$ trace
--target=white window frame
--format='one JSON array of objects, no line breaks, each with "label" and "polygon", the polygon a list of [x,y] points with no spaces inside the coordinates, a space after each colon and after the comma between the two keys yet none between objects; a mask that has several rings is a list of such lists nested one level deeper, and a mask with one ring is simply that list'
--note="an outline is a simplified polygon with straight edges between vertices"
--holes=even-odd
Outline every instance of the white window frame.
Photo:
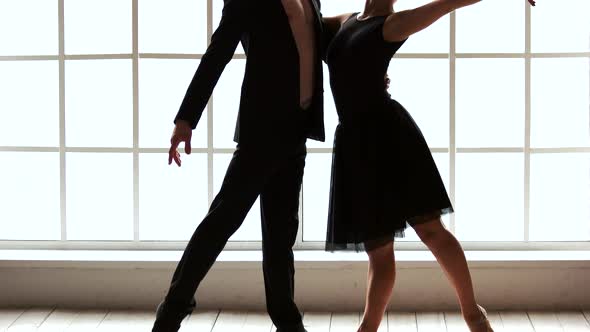
[{"label": "white window frame", "polygon": [[[70,249],[109,250],[181,250],[186,246],[186,241],[139,241],[139,155],[146,153],[167,153],[167,148],[139,148],[139,98],[138,69],[139,59],[201,59],[204,54],[143,53],[139,53],[138,44],[138,0],[132,0],[132,54],[118,54],[66,55],[64,45],[64,0],[58,0],[59,51],[57,56],[34,55],[30,56],[0,56],[0,61],[24,61],[57,60],[59,65],[59,147],[24,147],[0,146],[1,152],[60,152],[60,187],[61,239],[57,241],[0,241],[0,249]],[[532,154],[555,153],[573,153],[577,152],[590,153],[590,147],[536,148],[531,148],[530,136],[531,94],[531,60],[538,58],[586,58],[590,59],[590,52],[556,53],[531,53],[531,7],[524,1],[525,8],[525,53],[456,53],[456,12],[450,13],[450,53],[407,53],[397,54],[395,58],[416,59],[448,59],[450,71],[450,122],[449,148],[433,148],[431,152],[448,153],[450,162],[450,173],[449,194],[452,202],[455,203],[455,165],[457,153],[523,153],[525,158],[524,167],[524,240],[515,242],[463,242],[463,247],[467,250],[590,250],[590,241],[580,242],[539,242],[529,241],[530,210],[530,160]],[[465,58],[507,59],[525,59],[525,143],[523,148],[457,148],[455,136],[456,132],[456,82],[456,60]],[[65,146],[65,60],[88,60],[90,59],[131,59],[133,71],[133,148],[73,148]],[[119,153],[133,153],[134,231],[133,241],[67,241],[66,222],[66,152]],[[233,149],[213,148],[213,105],[210,101],[207,108],[207,147],[193,149],[193,153],[206,153],[208,165],[208,196],[210,205],[215,195],[213,183],[213,158],[215,154],[232,153]],[[301,194],[300,225],[295,246],[295,250],[324,250],[324,242],[303,241],[303,189]],[[226,250],[257,250],[261,248],[260,241],[233,241],[228,243]],[[213,0],[207,0],[207,41],[210,42],[213,31]],[[427,249],[419,242],[396,242],[396,248],[403,250],[418,250]],[[332,153],[332,148],[308,148],[308,153]],[[449,227],[451,231],[455,232],[455,216],[451,214]],[[246,59],[244,54],[236,54],[232,59]]]}]

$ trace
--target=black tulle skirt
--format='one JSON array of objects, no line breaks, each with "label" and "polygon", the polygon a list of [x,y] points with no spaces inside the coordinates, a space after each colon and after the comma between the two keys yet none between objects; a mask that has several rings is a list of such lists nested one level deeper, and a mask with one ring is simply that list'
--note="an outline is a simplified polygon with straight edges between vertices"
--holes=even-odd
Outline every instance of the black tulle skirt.
[{"label": "black tulle skirt", "polygon": [[349,250],[363,251],[385,244],[397,237],[402,237],[407,226],[428,221],[454,211],[440,175],[425,139],[415,122],[405,108],[395,100],[389,99],[380,106],[361,114],[357,113],[339,113],[341,121],[336,130],[333,157],[326,245],[326,251]]}]

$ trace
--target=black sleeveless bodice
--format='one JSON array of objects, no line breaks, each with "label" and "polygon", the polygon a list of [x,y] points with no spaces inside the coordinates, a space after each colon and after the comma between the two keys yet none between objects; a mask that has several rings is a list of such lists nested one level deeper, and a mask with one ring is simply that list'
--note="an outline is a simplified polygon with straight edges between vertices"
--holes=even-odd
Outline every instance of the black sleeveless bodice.
[{"label": "black sleeveless bodice", "polygon": [[334,37],[327,50],[327,61],[330,73],[330,82],[335,101],[341,120],[345,120],[350,114],[341,111],[360,111],[359,106],[365,109],[369,105],[371,109],[390,98],[385,89],[385,77],[391,58],[404,42],[387,43],[383,38],[383,26],[386,16],[379,16],[361,20],[357,19],[358,14],[353,14],[348,20],[344,22],[340,30]]}]

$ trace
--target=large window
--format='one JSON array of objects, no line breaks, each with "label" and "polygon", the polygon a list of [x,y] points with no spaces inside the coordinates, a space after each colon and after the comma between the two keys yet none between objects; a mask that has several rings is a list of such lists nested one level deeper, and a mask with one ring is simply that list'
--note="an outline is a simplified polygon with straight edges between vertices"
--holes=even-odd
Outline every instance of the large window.
[{"label": "large window", "polygon": [[[209,40],[220,19],[222,0],[0,0],[0,211],[0,243],[1,247],[92,248],[182,248],[204,215],[220,185],[235,145],[232,141],[245,59],[241,46],[225,70],[193,137],[193,155],[184,158],[183,168],[167,166],[167,151],[173,118]],[[524,0],[485,1],[451,14],[409,40],[393,60],[389,70],[392,96],[408,108],[424,132],[457,212],[443,220],[468,248],[590,248],[590,13],[588,0],[546,1],[531,9]],[[332,144],[337,118],[326,78],[326,143],[310,141],[301,202],[301,225],[297,243],[299,249],[322,248],[325,235]],[[257,201],[240,230],[232,238],[228,248],[260,248],[259,206]],[[362,10],[362,3],[356,0],[322,0],[324,16]],[[400,247],[411,248],[418,237],[410,230]],[[398,0],[398,11],[428,1]]]}]

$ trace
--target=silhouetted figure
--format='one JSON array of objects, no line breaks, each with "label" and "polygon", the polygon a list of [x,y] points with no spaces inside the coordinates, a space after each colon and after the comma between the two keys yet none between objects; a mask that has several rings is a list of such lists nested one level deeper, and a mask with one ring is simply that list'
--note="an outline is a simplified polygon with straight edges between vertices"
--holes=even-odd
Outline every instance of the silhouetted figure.
[{"label": "silhouetted figure", "polygon": [[180,166],[179,144],[184,141],[187,154],[191,152],[190,142],[192,131],[196,126],[216,84],[226,64],[230,61],[240,40],[247,54],[235,139],[238,144],[227,170],[221,189],[213,201],[208,214],[198,227],[189,242],[173,276],[169,291],[159,306],[153,332],[177,331],[182,320],[195,306],[194,295],[197,288],[233,233],[239,228],[256,199],[260,196],[262,224],[263,268],[268,312],[279,332],[304,332],[301,315],[294,301],[294,265],[292,247],[295,242],[298,226],[299,197],[306,155],[306,138],[324,141],[323,104],[323,84],[321,54],[324,49],[322,20],[319,0],[294,0],[272,1],[250,0],[226,0],[221,21],[190,85],[175,120],[176,125],[169,154],[169,164],[173,160]]}]

